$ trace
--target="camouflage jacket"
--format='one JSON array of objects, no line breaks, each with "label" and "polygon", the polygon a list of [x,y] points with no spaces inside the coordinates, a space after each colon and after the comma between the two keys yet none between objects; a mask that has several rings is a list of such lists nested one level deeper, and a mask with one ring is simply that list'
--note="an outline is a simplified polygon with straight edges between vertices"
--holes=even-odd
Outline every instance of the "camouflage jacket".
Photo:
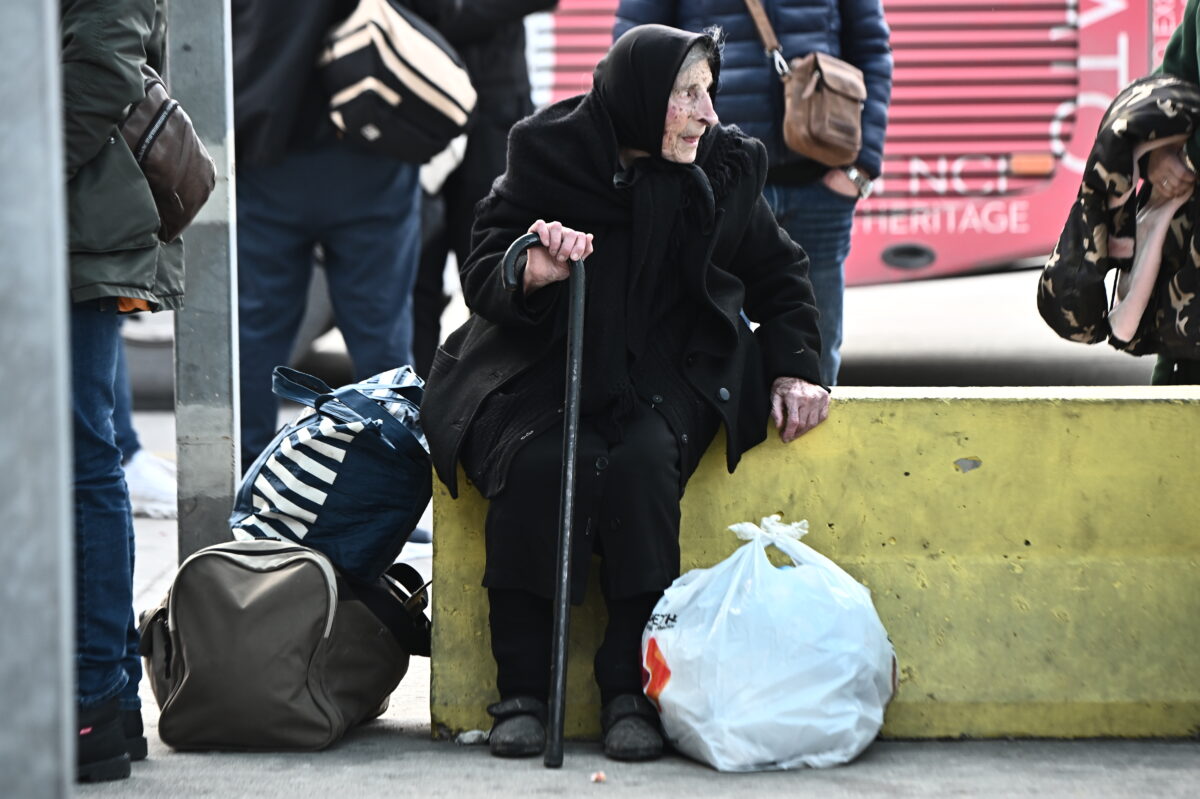
[{"label": "camouflage jacket", "polygon": [[1110,302],[1105,280],[1111,270],[1130,271],[1137,248],[1137,215],[1149,199],[1149,187],[1136,185],[1146,166],[1137,159],[1156,140],[1172,136],[1191,136],[1200,126],[1200,87],[1172,76],[1155,75],[1134,81],[1117,96],[1104,115],[1084,171],[1083,180],[1058,243],[1044,268],[1038,290],[1038,308],[1046,323],[1061,337],[1091,345],[1108,339],[1112,346],[1136,355],[1158,353],[1187,358],[1200,358],[1200,250],[1200,241],[1194,241],[1200,203],[1194,193],[1175,214],[1167,231],[1152,295],[1134,335],[1127,341],[1113,335],[1109,322]]}]

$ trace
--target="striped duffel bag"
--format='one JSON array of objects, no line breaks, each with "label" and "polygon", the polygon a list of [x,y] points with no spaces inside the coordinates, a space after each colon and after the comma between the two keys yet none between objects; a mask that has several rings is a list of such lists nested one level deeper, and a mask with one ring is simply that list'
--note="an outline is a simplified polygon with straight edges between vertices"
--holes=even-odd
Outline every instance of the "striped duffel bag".
[{"label": "striped duffel bag", "polygon": [[293,423],[284,426],[243,477],[230,521],[236,540],[269,538],[295,542],[321,552],[348,577],[365,581],[376,581],[393,563],[430,502],[432,487],[431,463],[419,416],[424,383],[408,365],[335,390],[316,378],[281,365],[273,373],[273,393],[308,407]]}]

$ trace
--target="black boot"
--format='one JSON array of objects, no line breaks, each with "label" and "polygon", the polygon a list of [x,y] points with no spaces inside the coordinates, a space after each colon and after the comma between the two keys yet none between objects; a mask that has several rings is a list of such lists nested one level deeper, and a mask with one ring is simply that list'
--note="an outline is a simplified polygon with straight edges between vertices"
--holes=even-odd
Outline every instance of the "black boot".
[{"label": "black boot", "polygon": [[99,705],[77,708],[77,781],[84,782],[107,781],[128,778],[131,772],[130,759],[126,746],[117,699],[115,698]]},{"label": "black boot", "polygon": [[146,759],[148,752],[147,740],[144,735],[144,728],[140,709],[121,709],[120,714],[122,727],[128,753],[131,761],[140,761]]},{"label": "black boot", "polygon": [[489,738],[489,748],[492,755],[499,757],[531,757],[539,754],[544,750],[546,737],[545,728],[547,713],[545,704],[539,700],[531,697],[516,697],[488,706],[487,711],[495,719]]},{"label": "black boot", "polygon": [[601,722],[604,739],[604,751],[608,758],[624,761],[645,761],[659,758],[663,750],[663,739],[659,730],[659,720],[654,707],[643,694],[624,694],[613,699],[602,709]]}]

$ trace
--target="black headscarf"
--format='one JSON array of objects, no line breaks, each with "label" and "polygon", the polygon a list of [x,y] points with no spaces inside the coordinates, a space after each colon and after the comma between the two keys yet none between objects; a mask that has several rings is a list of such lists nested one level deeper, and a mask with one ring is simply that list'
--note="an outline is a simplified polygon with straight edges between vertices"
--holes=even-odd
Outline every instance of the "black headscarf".
[{"label": "black headscarf", "polygon": [[[583,412],[599,425],[610,441],[621,440],[620,424],[637,399],[630,381],[630,366],[641,357],[661,313],[679,299],[682,289],[674,254],[683,226],[694,220],[696,229],[708,229],[714,214],[714,192],[704,168],[716,139],[723,135],[729,152],[740,152],[727,131],[711,130],[702,137],[696,164],[678,164],[661,158],[662,142],[669,97],[688,50],[710,37],[660,25],[637,26],[621,36],[594,70],[592,92],[549,107],[516,125],[509,137],[508,170],[493,188],[497,195],[546,219],[585,231],[597,225],[629,224],[632,232],[630,258],[607,269],[589,271],[584,346]],[[626,169],[618,163],[621,147],[649,152],[650,158],[638,158]],[[720,63],[715,54],[710,60],[715,89]]]},{"label": "black headscarf", "polygon": [[[697,34],[662,25],[653,24],[634,27],[618,38],[593,72],[593,93],[607,111],[620,145],[644,151],[661,160],[661,145],[668,102],[677,76],[689,50],[709,38],[706,34]],[[713,74],[711,94],[715,97],[720,67],[719,57],[708,61]]]}]

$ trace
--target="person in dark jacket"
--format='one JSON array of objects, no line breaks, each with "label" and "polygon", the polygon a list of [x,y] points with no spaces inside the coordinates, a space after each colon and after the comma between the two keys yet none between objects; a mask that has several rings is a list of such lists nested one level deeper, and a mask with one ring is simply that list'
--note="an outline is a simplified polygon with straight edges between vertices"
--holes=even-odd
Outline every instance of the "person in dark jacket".
[{"label": "person in dark jacket", "polygon": [[378,156],[339,139],[328,112],[329,97],[320,86],[316,64],[327,33],[354,10],[355,0],[315,0],[299,4],[285,0],[233,0],[231,7],[237,176],[238,289],[242,463],[247,466],[269,443],[277,427],[278,403],[271,389],[272,369],[288,361],[305,308],[317,245],[321,248],[335,317],[359,377],[366,377],[412,361],[412,291],[419,255],[419,193],[417,165]]},{"label": "person in dark jacket", "polygon": [[[591,92],[552,105],[517,124],[510,135],[507,169],[478,210],[472,255],[460,266],[464,295],[473,315],[438,349],[423,408],[423,422],[439,476],[455,494],[458,463],[490,503],[486,523],[486,585],[500,701],[488,708],[495,720],[489,746],[499,756],[532,756],[544,747],[561,455],[568,260],[589,257],[583,355],[572,602],[582,602],[590,553],[602,553],[601,588],[608,612],[607,632],[595,659],[606,754],[626,761],[656,757],[663,749],[655,712],[641,692],[640,633],[661,594],[679,572],[679,503],[688,480],[720,426],[725,426],[730,471],[745,451],[765,438],[769,414],[788,442],[825,419],[829,393],[818,384],[820,342],[805,255],[780,228],[761,194],[768,164],[764,147],[735,128],[720,126],[712,104],[721,64],[713,37],[652,24],[630,30],[597,66]],[[509,294],[500,285],[500,261],[509,244],[530,230],[543,242],[529,250],[521,290]],[[759,325],[752,331],[741,310]]]},{"label": "person in dark jacket", "polygon": [[558,0],[478,0],[474,2],[434,3],[428,11],[423,10],[456,49],[465,64],[478,98],[462,162],[446,179],[438,193],[422,197],[422,249],[414,293],[414,365],[419,375],[428,377],[431,361],[440,340],[440,319],[449,301],[442,284],[448,252],[453,251],[459,263],[468,257],[475,205],[488,193],[494,180],[504,171],[507,136],[513,124],[533,112],[525,50],[524,16],[554,8]]},{"label": "person in dark jacket", "polygon": [[141,65],[160,66],[161,52],[155,50],[156,0],[115,0],[105,3],[62,0],[60,22],[71,312],[70,317],[73,430],[74,544],[76,635],[77,779],[85,782],[128,778],[131,760],[146,757],[138,691],[141,671],[133,606],[133,527],[113,421],[120,337],[119,314],[135,310],[154,311],[180,308],[183,290],[182,244],[164,245],[158,238],[160,220],[150,188],[119,127],[129,108],[145,97]]},{"label": "person in dark jacket", "polygon": [[744,0],[620,0],[613,36],[617,36],[637,24],[660,23],[697,31],[716,24],[725,30],[724,75],[716,107],[722,118],[765,142],[771,167],[764,192],[781,224],[810,257],[810,274],[821,315],[822,356],[821,382],[829,387],[836,384],[841,358],[844,263],[849,253],[856,200],[866,197],[880,172],[892,80],[893,62],[881,0],[761,0],[787,60],[816,51],[837,56],[862,70],[867,91],[862,117],[863,145],[854,163],[832,169],[788,150],[782,137],[783,99],[779,76],[763,45]]}]

